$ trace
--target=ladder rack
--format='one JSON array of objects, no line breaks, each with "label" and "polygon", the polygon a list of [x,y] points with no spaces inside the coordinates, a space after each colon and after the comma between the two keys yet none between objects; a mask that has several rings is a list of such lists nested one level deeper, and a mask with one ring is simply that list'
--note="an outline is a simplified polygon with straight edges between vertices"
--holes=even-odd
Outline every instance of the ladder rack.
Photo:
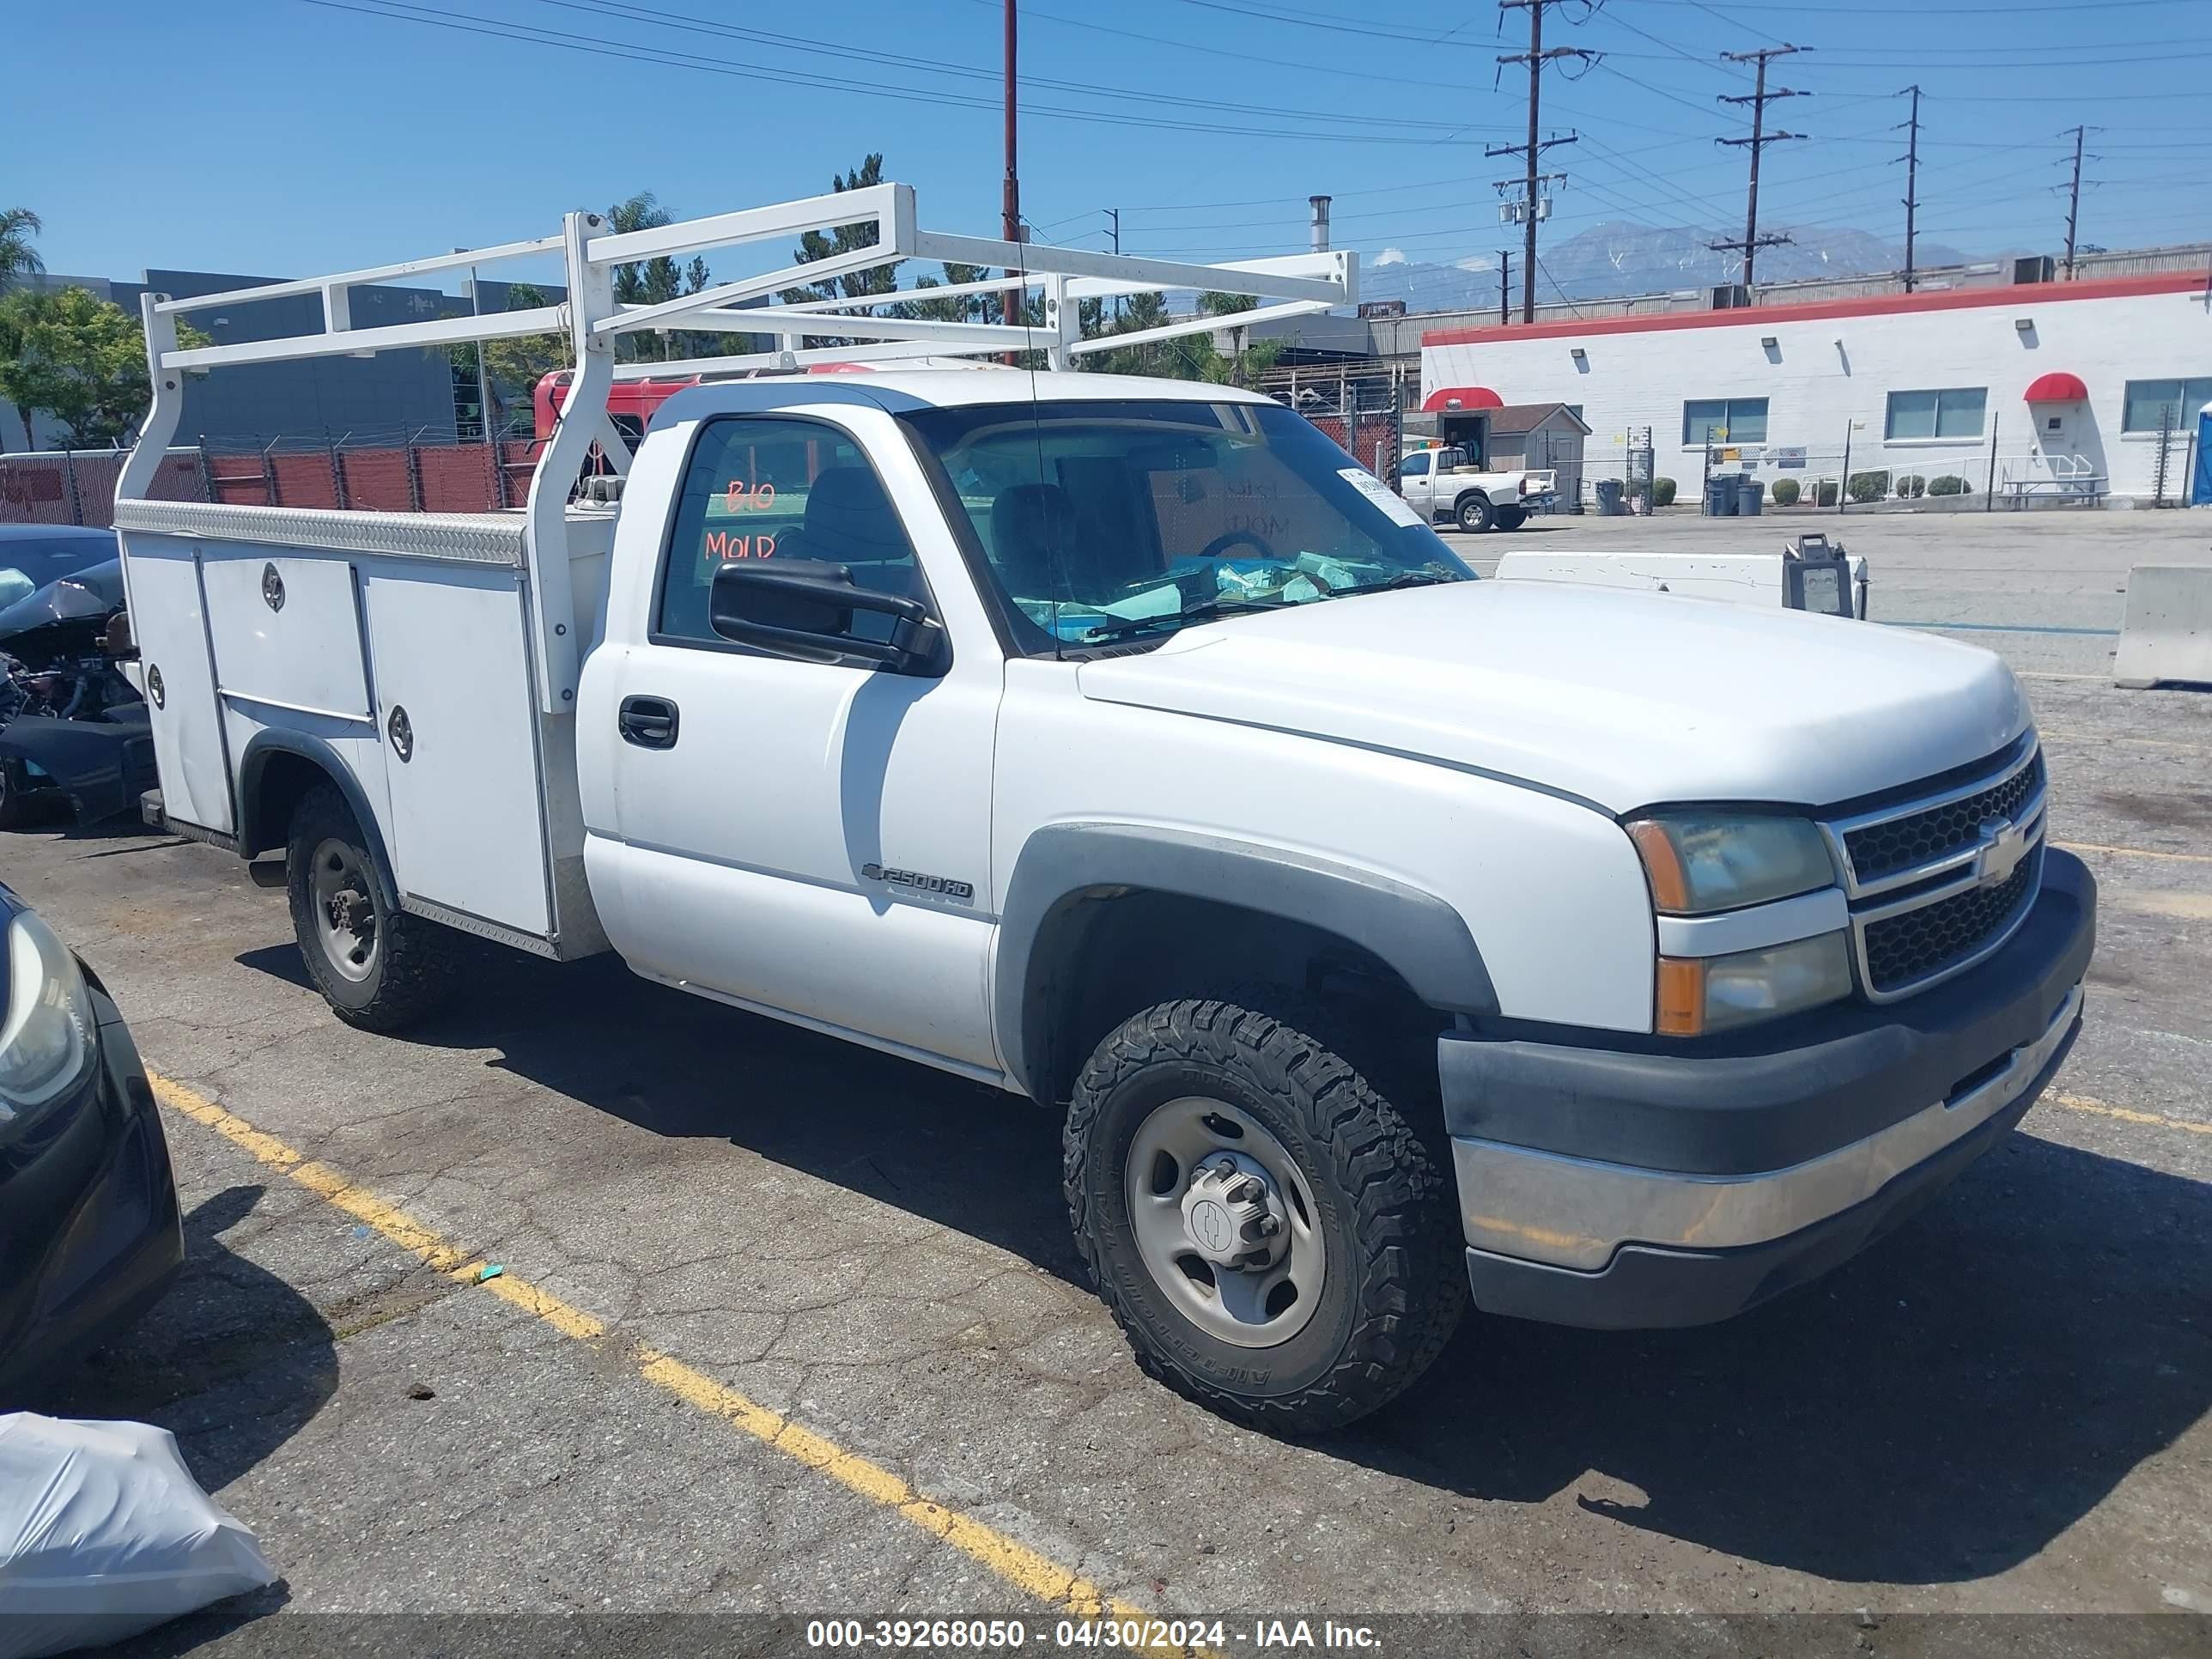
[{"label": "ladder rack", "polygon": [[[568,337],[574,373],[552,440],[544,447],[529,490],[525,539],[544,712],[565,713],[577,671],[568,579],[565,508],[595,443],[616,471],[627,471],[631,450],[606,413],[614,380],[803,367],[821,361],[893,362],[920,357],[1041,351],[1051,368],[1070,368],[1097,351],[1328,310],[1358,301],[1356,254],[1325,252],[1206,264],[932,232],[920,228],[911,185],[884,184],[623,233],[611,232],[601,214],[568,213],[558,234],[338,273],[182,298],[152,293],[141,296],[153,398],[136,448],[118,480],[117,501],[145,499],[181,417],[183,375],[234,365],[431,348],[548,332]],[[350,291],[371,284],[556,252],[565,265],[566,300],[528,309],[365,328],[351,325]],[[621,265],[855,227],[872,233],[866,245],[641,307],[613,299],[614,272]],[[179,346],[179,314],[311,293],[321,295],[321,327],[295,335],[186,349]],[[1162,326],[1087,339],[1081,335],[1079,302],[1158,289],[1231,290],[1256,301],[1243,311],[1180,319]],[[858,271],[917,259],[972,264],[1006,273],[980,281],[785,305],[782,291]],[[622,335],[668,329],[778,337],[778,351],[617,366],[613,343]],[[1041,289],[1042,319],[1037,325],[871,315],[874,307]],[[833,349],[799,349],[804,335],[831,331],[872,343]]]}]

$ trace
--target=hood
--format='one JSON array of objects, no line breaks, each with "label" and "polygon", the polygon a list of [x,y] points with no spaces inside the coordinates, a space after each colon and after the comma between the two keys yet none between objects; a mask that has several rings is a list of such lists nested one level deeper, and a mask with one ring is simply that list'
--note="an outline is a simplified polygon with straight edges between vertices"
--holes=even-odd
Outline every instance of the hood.
[{"label": "hood", "polygon": [[0,641],[9,640],[58,623],[102,621],[124,607],[125,599],[119,560],[112,560],[52,582],[0,611]]},{"label": "hood", "polygon": [[1613,814],[1661,803],[1729,800],[1822,806],[1897,786],[1993,754],[2028,726],[2031,714],[2018,681],[1994,653],[1913,631],[1789,611],[1549,582],[1483,580],[1328,601],[1188,629],[1151,653],[1084,663],[1078,681],[1087,697],[1393,750],[1518,780],[1581,798]]}]

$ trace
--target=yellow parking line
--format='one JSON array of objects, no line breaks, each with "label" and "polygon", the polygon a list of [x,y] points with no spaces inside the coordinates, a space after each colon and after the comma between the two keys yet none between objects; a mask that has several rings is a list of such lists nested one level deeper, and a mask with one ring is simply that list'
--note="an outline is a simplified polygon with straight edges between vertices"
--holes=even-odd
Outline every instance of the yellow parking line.
[{"label": "yellow parking line", "polygon": [[2055,841],[2050,843],[2069,852],[2092,853],[2171,861],[2212,863],[2212,855],[2137,848],[2111,845]]},{"label": "yellow parking line", "polygon": [[2050,1097],[2054,1103],[2071,1110],[2102,1116],[2142,1126],[2171,1128],[2199,1134],[2212,1134],[2212,1123],[2195,1122],[2119,1107],[2089,1097],[2061,1092]]},{"label": "yellow parking line", "polygon": [[[903,1479],[787,1416],[755,1401],[665,1352],[639,1344],[631,1347],[629,1358],[639,1376],[702,1412],[723,1419],[781,1454],[811,1468],[957,1549],[1017,1589],[1077,1618],[1147,1619],[1145,1610],[1108,1596],[1091,1581],[984,1523],[915,1492]],[[485,1261],[447,1243],[434,1229],[182,1085],[156,1075],[150,1079],[159,1103],[218,1133],[270,1168],[281,1171],[439,1272],[464,1283],[474,1283],[575,1340],[594,1342],[609,1334],[603,1322],[508,1272],[482,1279]]]}]

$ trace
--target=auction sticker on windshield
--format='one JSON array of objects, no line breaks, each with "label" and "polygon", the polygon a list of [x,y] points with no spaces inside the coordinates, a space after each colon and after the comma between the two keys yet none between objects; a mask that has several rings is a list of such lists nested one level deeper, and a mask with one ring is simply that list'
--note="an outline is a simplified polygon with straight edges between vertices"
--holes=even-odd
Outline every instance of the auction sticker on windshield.
[{"label": "auction sticker on windshield", "polygon": [[1387,514],[1398,525],[1419,527],[1424,521],[1420,515],[1384,483],[1364,469],[1354,466],[1339,469],[1339,475]]}]

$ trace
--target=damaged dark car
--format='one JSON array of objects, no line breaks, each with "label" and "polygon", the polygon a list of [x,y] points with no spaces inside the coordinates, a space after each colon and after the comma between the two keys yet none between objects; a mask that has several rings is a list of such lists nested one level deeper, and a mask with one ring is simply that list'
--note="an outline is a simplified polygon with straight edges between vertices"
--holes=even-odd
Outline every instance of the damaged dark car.
[{"label": "damaged dark car", "polygon": [[[61,545],[0,542],[0,599],[11,599],[0,611],[0,830],[66,819],[86,824],[129,811],[156,779],[148,711],[138,691],[118,665],[131,655],[122,578],[111,537],[89,532]],[[111,557],[57,575],[55,568],[73,557],[106,552]]]}]

